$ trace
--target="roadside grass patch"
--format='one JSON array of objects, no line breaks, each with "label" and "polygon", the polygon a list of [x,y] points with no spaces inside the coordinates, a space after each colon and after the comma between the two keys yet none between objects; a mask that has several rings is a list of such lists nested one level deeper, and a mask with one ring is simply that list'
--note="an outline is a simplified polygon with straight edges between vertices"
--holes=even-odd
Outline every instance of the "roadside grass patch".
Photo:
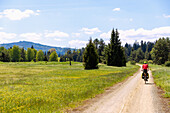
[{"label": "roadside grass patch", "polygon": [[111,86],[125,79],[129,76],[133,75],[139,68],[138,66],[127,64],[127,67],[115,67],[103,65],[99,65],[99,69],[89,70],[84,70],[82,63],[72,62],[72,66],[69,66],[69,62],[34,62],[4,63],[0,62],[0,112],[31,112],[35,113],[42,112],[63,112],[64,110],[77,107],[81,102],[87,99],[95,97],[98,94],[102,93],[106,88]]},{"label": "roadside grass patch", "polygon": [[150,63],[150,65],[152,72],[154,80],[154,82],[155,82],[157,86],[161,87],[165,92],[164,97],[170,98],[170,67],[166,67],[159,65],[151,65]]}]

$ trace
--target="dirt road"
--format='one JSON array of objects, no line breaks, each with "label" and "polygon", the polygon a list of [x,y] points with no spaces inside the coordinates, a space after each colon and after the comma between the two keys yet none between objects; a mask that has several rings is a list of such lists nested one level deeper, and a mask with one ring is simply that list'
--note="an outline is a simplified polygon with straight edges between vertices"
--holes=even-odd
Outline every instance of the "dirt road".
[{"label": "dirt road", "polygon": [[[147,84],[144,84],[144,82],[141,78],[141,71],[138,71],[135,75],[129,78],[129,79],[122,83],[118,84],[115,86],[111,88],[102,95],[93,99],[81,108],[78,109],[73,112],[90,113],[164,113],[163,109],[163,105],[162,105],[160,96],[158,96],[157,89],[154,84],[152,76],[150,78]],[[152,75],[151,74],[149,70],[150,75]]]}]

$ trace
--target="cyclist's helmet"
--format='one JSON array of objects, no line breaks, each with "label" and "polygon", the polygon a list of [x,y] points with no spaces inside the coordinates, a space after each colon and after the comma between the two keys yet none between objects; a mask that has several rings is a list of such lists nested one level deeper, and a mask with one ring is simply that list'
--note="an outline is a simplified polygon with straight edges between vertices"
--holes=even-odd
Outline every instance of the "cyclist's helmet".
[{"label": "cyclist's helmet", "polygon": [[145,64],[148,62],[144,61],[144,65]]}]

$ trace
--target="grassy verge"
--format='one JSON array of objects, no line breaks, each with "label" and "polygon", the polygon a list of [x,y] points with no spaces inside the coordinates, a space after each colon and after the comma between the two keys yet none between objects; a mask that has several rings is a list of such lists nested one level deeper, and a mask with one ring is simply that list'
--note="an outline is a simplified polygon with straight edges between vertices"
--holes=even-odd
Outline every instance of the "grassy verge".
[{"label": "grassy verge", "polygon": [[154,83],[155,82],[157,86],[161,87],[165,92],[164,97],[170,98],[170,68],[169,67],[165,67],[158,65],[150,65],[154,79]]},{"label": "grassy verge", "polygon": [[73,62],[71,67],[68,62],[63,63],[49,62],[47,63],[43,62],[39,62],[33,63],[35,62],[17,63],[4,63],[0,62],[0,112],[33,112],[37,113],[40,112],[61,112],[66,109],[75,107],[79,104],[84,100],[95,97],[95,95],[103,92],[105,88],[114,85],[114,84],[123,80],[137,71],[139,67],[134,65],[127,65],[127,67],[113,67],[104,65],[100,65],[99,70],[84,70],[82,63]]}]

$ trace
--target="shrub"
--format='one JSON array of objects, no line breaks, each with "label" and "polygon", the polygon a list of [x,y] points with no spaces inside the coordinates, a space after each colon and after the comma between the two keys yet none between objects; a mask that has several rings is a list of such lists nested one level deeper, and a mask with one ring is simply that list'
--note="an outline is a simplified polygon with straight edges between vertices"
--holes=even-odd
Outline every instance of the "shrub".
[{"label": "shrub", "polygon": [[60,56],[60,62],[66,62],[66,58],[64,56]]},{"label": "shrub", "polygon": [[53,51],[49,57],[49,61],[58,61],[58,56],[56,52],[57,51]]},{"label": "shrub", "polygon": [[145,59],[139,61],[140,64],[144,64],[145,60],[148,64],[148,61]]},{"label": "shrub", "polygon": [[130,61],[131,66],[132,65],[135,65],[137,63],[134,61]]},{"label": "shrub", "polygon": [[166,61],[165,64],[165,66],[170,67],[170,61]]},{"label": "shrub", "polygon": [[144,60],[140,60],[139,63],[142,64],[144,63]]},{"label": "shrub", "polygon": [[148,61],[149,64],[153,64],[153,61],[151,60]]}]

